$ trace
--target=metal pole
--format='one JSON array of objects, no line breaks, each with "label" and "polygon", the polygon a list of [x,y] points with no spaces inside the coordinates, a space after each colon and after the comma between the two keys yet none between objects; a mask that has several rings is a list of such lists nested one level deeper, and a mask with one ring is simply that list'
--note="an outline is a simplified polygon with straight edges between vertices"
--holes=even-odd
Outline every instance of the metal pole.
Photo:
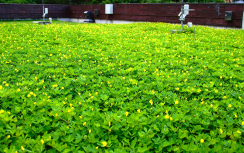
[{"label": "metal pole", "polygon": [[171,33],[171,46],[172,44],[172,31]]},{"label": "metal pole", "polygon": [[181,18],[182,18],[181,21],[181,30],[183,30],[183,16],[184,12],[183,11],[184,7],[183,4],[183,0],[182,0],[181,13],[182,11]]},{"label": "metal pole", "polygon": [[[45,16],[44,16],[44,3],[43,0],[42,0],[42,4],[43,4],[43,22],[45,22]],[[45,24],[43,23],[43,24]]]}]

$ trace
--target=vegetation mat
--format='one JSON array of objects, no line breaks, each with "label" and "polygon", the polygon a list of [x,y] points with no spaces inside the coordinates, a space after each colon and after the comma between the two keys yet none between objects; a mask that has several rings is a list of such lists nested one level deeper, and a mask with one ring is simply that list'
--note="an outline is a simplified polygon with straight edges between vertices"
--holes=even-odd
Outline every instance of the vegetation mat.
[{"label": "vegetation mat", "polygon": [[243,30],[222,30],[199,26],[195,27],[195,41],[193,30],[185,28],[185,33],[174,33],[172,43],[170,29],[180,29],[180,25],[175,25],[160,23],[110,24],[78,24],[74,25],[62,24],[41,25],[35,24],[0,24],[0,147],[0,151],[12,153],[16,151],[21,152],[110,152],[195,152],[244,152],[244,102],[244,57]]}]

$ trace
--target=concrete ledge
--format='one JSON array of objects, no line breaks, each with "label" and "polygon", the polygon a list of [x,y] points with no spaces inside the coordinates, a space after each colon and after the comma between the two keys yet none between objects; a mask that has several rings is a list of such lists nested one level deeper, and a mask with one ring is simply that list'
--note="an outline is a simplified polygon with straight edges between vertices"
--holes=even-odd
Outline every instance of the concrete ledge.
[{"label": "concrete ledge", "polygon": [[[133,23],[144,22],[142,21],[135,21],[119,20],[109,20],[95,19],[95,23],[102,24],[107,24],[105,23],[110,24],[126,24]],[[57,19],[60,21],[73,22],[81,23],[85,23],[84,21],[88,20],[87,19],[83,19],[67,18],[61,18]]]}]

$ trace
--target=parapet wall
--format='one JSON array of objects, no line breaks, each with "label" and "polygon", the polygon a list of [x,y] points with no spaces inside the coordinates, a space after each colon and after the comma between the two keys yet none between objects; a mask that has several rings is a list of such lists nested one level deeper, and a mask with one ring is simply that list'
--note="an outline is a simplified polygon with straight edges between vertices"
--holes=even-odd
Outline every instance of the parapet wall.
[{"label": "parapet wall", "polygon": [[[181,4],[163,3],[158,4],[113,4],[113,15],[105,15],[105,4],[89,5],[64,5],[46,4],[45,7],[49,9],[49,14],[45,17],[60,18],[85,19],[84,11],[91,11],[94,15],[94,10],[97,9],[99,10],[99,16],[93,15],[95,19],[108,20],[144,21],[155,22],[180,23],[178,15],[181,10]],[[243,16],[244,4],[219,4],[219,13],[216,8],[217,3],[188,3],[191,9],[196,9],[192,12],[186,17],[185,23],[189,22],[193,22],[193,24],[206,25],[220,26],[242,28],[242,20]],[[32,18],[30,19],[42,18],[43,7],[39,4],[0,4],[0,19],[23,19]],[[233,20],[229,21],[225,21],[225,11],[233,11]]]},{"label": "parapet wall", "polygon": [[[0,6],[0,19],[6,20],[7,19],[35,19],[42,18],[43,12],[43,6],[39,4],[9,4],[1,3]],[[45,8],[48,8],[49,11],[47,15],[46,14],[46,18],[50,17],[55,18],[68,18],[70,14],[70,12],[69,5],[59,5],[51,4],[47,4],[46,3]]]},{"label": "parapet wall", "polygon": [[[93,13],[95,9],[98,9],[100,13],[99,16],[94,15],[94,19],[104,19],[108,18],[108,20],[117,20],[138,21],[161,22],[176,23],[180,23],[178,15],[181,10],[181,4],[169,4],[113,4],[113,15],[105,15],[105,5],[70,5],[70,18],[85,18],[83,11],[90,11]],[[205,3],[201,4],[193,3],[189,3],[190,9],[195,9],[195,11],[190,12],[186,19],[185,23],[189,22],[193,22],[193,24],[206,25],[222,26],[229,27],[235,27],[242,28],[242,20],[243,16],[244,4],[219,4],[219,13],[216,8],[217,4],[215,3]],[[233,11],[233,21],[225,21],[225,11]]]}]

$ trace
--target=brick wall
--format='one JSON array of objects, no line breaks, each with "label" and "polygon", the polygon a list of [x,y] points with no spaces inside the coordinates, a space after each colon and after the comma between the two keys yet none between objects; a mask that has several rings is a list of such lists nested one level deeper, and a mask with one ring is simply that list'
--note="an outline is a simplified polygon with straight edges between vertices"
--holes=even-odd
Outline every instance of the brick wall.
[{"label": "brick wall", "polygon": [[[176,23],[180,23],[178,15],[181,10],[181,4],[114,4],[113,9],[113,15],[109,15],[108,18],[110,20],[123,20],[140,21],[161,22]],[[241,28],[242,24],[242,18],[243,14],[244,4],[219,4],[220,9],[219,14],[216,10],[216,4],[212,3],[206,4],[198,4],[194,3],[190,5],[190,9],[196,9],[192,12],[186,17],[186,22],[193,22],[193,24],[206,25],[210,25],[232,27],[237,27]],[[94,16],[95,19],[106,19],[107,15],[105,15],[105,5],[70,5],[70,18],[86,18],[83,14],[84,11],[90,11],[93,13],[96,8],[100,11],[100,16]],[[224,20],[225,16],[225,11],[233,11],[233,21],[228,21]]]},{"label": "brick wall", "polygon": [[[83,13],[85,11],[91,11],[93,14],[95,9],[97,9],[100,11],[100,15],[98,16],[93,15],[95,19],[105,19],[108,17],[109,20],[121,20],[140,21],[161,22],[176,23],[180,23],[178,15],[181,9],[181,4],[171,4],[162,3],[160,4],[114,4],[113,15],[105,15],[105,4],[89,5],[62,5],[48,4],[44,7],[49,9],[49,14],[45,17],[60,18],[73,18],[84,19],[86,18]],[[191,9],[196,9],[192,12],[186,17],[186,22],[193,22],[193,24],[206,25],[211,25],[231,27],[237,27],[241,28],[242,24],[242,18],[243,14],[244,4],[219,4],[220,7],[219,16],[216,10],[216,3],[205,3],[203,4],[193,3],[189,4]],[[42,18],[43,10],[42,5],[38,4],[0,4],[0,19],[11,19]],[[225,21],[225,11],[233,11],[233,21]]]},{"label": "brick wall", "polygon": [[[42,18],[43,13],[43,5],[37,4],[0,4],[0,19],[22,19],[31,18],[33,19]],[[48,5],[44,5],[45,8],[48,8],[48,15],[46,15],[46,18],[52,17],[53,18],[58,18],[56,17],[63,18],[68,18],[69,16],[69,5],[64,5],[46,4]]]}]

